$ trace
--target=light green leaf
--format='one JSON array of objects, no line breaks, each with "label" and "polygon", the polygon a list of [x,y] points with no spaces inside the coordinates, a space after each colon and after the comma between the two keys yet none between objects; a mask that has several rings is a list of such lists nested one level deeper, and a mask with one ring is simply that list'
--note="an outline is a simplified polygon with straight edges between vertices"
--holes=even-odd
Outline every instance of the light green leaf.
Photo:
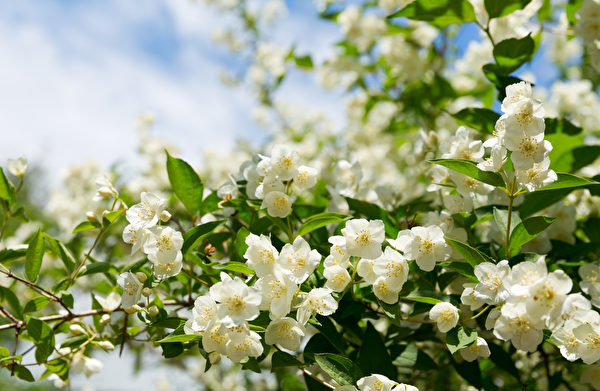
[{"label": "light green leaf", "polygon": [[72,233],[77,233],[99,228],[101,227],[100,223],[96,221],[92,222],[88,221],[84,221],[76,226],[73,230]]},{"label": "light green leaf", "polygon": [[187,231],[183,234],[184,242],[181,250],[184,255],[190,248],[194,248],[197,241],[207,234],[211,232],[215,229],[227,221],[225,220],[218,220],[196,226]]},{"label": "light green leaf", "polygon": [[125,211],[124,209],[120,209],[120,210],[113,211],[108,213],[103,216],[103,224],[105,227],[109,225],[122,215]]},{"label": "light green leaf", "polygon": [[250,235],[250,231],[244,227],[241,227],[237,232],[235,240],[235,248],[241,260],[247,250],[248,246],[245,241],[246,241],[246,238]]},{"label": "light green leaf", "polygon": [[435,159],[430,161],[431,163],[438,164],[480,181],[496,187],[504,187],[505,185],[503,178],[499,173],[483,171],[476,167],[476,163],[468,160],[456,159]]},{"label": "light green leaf", "polygon": [[173,191],[185,206],[190,213],[194,214],[201,210],[203,193],[204,188],[201,180],[192,167],[182,159],[174,158],[167,151],[167,172]]},{"label": "light green leaf", "polygon": [[511,255],[516,255],[512,253],[518,251],[521,246],[533,239],[547,228],[555,219],[555,218],[540,216],[536,216],[525,219],[515,227],[510,236],[509,244],[509,248],[512,249]]},{"label": "light green leaf", "polygon": [[35,358],[39,362],[44,362],[53,352],[55,343],[54,330],[47,323],[38,319],[32,317],[28,319],[26,327],[29,335],[33,340],[33,342],[36,346]]},{"label": "light green leaf", "polygon": [[244,263],[231,261],[224,264],[218,264],[213,266],[214,269],[221,270],[226,270],[251,275],[255,274],[255,271],[249,267]]},{"label": "light green leaf", "polygon": [[39,229],[30,242],[26,253],[25,270],[26,275],[28,279],[32,282],[36,280],[40,271],[43,257],[45,249],[45,242],[44,235]]},{"label": "light green leaf", "polygon": [[315,361],[325,372],[341,385],[354,385],[363,375],[360,369],[353,361],[345,357],[329,353],[319,353],[315,355]]},{"label": "light green leaf", "polygon": [[495,128],[495,125],[500,116],[500,115],[490,109],[482,108],[465,108],[454,114],[452,116],[458,124],[463,125],[487,134],[492,134]]},{"label": "light green leaf", "polygon": [[599,183],[597,182],[570,174],[566,173],[557,173],[558,180],[549,185],[536,191],[537,192],[557,189],[574,188],[585,186]]},{"label": "light green leaf", "polygon": [[535,43],[529,34],[528,36],[520,39],[510,38],[497,43],[493,50],[494,57],[499,67],[505,74],[509,74],[515,71],[525,63],[531,60],[535,49]]},{"label": "light green leaf", "polygon": [[494,260],[488,256],[476,249],[465,243],[446,237],[446,241],[460,253],[467,261],[470,265],[474,267],[479,264],[483,262],[494,262]]},{"label": "light green leaf", "polygon": [[509,14],[517,10],[523,9],[531,0],[485,0],[484,2],[485,8],[490,18],[498,18]]},{"label": "light green leaf", "polygon": [[[493,215],[496,223],[501,233],[505,234],[507,230],[508,216],[508,211],[503,209],[499,209],[495,207],[493,209]],[[511,223],[510,232],[512,232],[514,228],[517,224],[521,222],[521,220],[517,213],[513,211],[511,219]]]},{"label": "light green leaf", "polygon": [[61,259],[67,270],[72,273],[76,265],[76,261],[69,249],[60,241],[46,234],[45,236],[48,241],[49,246],[53,254]]},{"label": "light green leaf", "polygon": [[586,145],[577,147],[565,152],[552,162],[552,167],[555,171],[568,172],[574,172],[594,162],[600,155],[600,145]]},{"label": "light green leaf", "polygon": [[452,24],[477,21],[474,9],[470,2],[466,0],[416,0],[400,10],[388,16],[388,18],[405,17],[415,20],[427,21],[436,26],[442,28]]},{"label": "light green leaf", "polygon": [[347,216],[343,214],[336,213],[330,212],[325,212],[310,217],[301,225],[297,233],[297,236],[302,236],[307,234],[319,228],[332,224],[338,223],[343,221]]},{"label": "light green leaf", "polygon": [[15,260],[26,256],[26,249],[19,249],[15,250],[11,249],[2,249],[4,250],[0,250],[0,263]]},{"label": "light green leaf", "polygon": [[438,303],[442,302],[442,300],[430,297],[414,296],[407,296],[405,297],[400,297],[400,300],[405,300],[417,302],[434,305]]},{"label": "light green leaf", "polygon": [[446,344],[448,348],[452,354],[459,350],[467,347],[473,344],[477,339],[477,332],[469,328],[461,326],[459,326],[452,329],[447,333],[446,338]]},{"label": "light green leaf", "polygon": [[362,343],[356,361],[363,373],[377,373],[382,374],[391,379],[397,378],[398,374],[397,368],[392,363],[392,359],[379,333],[369,321],[367,325],[365,333],[362,339]]},{"label": "light green leaf", "polygon": [[168,343],[183,342],[198,341],[202,339],[202,336],[195,334],[179,334],[175,335],[169,335],[161,340],[155,342],[159,343]]},{"label": "light green leaf", "polygon": [[15,189],[12,183],[8,179],[5,175],[1,166],[0,169],[0,198],[7,202],[9,209],[16,201],[16,196]]},{"label": "light green leaf", "polygon": [[25,306],[23,310],[24,313],[36,312],[44,308],[45,307],[50,303],[50,299],[44,296],[39,296],[29,301]]}]

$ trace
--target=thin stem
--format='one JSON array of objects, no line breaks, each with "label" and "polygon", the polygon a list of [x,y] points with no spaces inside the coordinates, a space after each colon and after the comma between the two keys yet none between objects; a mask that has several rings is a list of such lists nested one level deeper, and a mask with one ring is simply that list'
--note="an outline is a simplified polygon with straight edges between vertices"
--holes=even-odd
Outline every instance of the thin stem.
[{"label": "thin stem", "polygon": [[290,242],[293,242],[294,240],[294,235],[291,223],[291,220],[289,214],[287,217],[287,222],[289,233],[289,238]]},{"label": "thin stem", "polygon": [[514,177],[512,183],[509,187],[509,195],[508,212],[506,232],[505,246],[506,250],[506,257],[508,258],[510,252],[509,239],[510,241],[511,222],[512,216],[513,202],[515,197],[514,193],[514,188],[516,184],[516,177]]},{"label": "thin stem", "polygon": [[335,388],[335,387],[329,384],[322,380],[317,377],[312,373],[305,368],[302,368],[302,371],[307,375],[324,386],[332,390],[336,389]]},{"label": "thin stem", "polygon": [[2,226],[0,229],[0,239],[1,239],[3,235],[9,218],[9,214],[8,209],[5,213],[5,216],[3,220]]},{"label": "thin stem", "polygon": [[473,320],[477,318],[487,311],[491,306],[492,305],[487,305],[485,308],[475,315],[468,320]]},{"label": "thin stem", "polygon": [[71,276],[69,282],[69,286],[72,285],[78,273],[85,264],[87,261],[92,252],[98,243],[102,234],[104,233],[105,227],[102,227],[99,232],[94,241],[88,252],[86,254],[83,259],[74,271]]},{"label": "thin stem", "polygon": [[210,284],[200,279],[189,271],[184,268],[182,268],[182,272],[191,278],[202,284],[206,286],[210,286]]}]

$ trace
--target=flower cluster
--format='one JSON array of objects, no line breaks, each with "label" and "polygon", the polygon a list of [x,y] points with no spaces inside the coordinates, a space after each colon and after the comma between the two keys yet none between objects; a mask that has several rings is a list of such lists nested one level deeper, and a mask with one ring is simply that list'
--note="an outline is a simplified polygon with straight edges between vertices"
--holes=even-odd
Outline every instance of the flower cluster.
[{"label": "flower cluster", "polygon": [[182,233],[171,228],[158,225],[159,221],[166,222],[170,219],[171,215],[166,209],[166,200],[155,194],[146,192],[141,192],[141,202],[130,207],[126,212],[126,217],[129,223],[123,230],[123,240],[127,243],[132,245],[132,257],[144,253],[152,263],[155,278],[162,279],[178,274],[182,267],[182,252],[183,238]]},{"label": "flower cluster", "polygon": [[580,9],[576,14],[578,20],[575,26],[575,32],[582,38],[590,56],[591,62],[596,69],[600,71],[600,2],[596,0],[584,0]]},{"label": "flower cluster", "polygon": [[317,177],[317,170],[308,166],[300,165],[300,158],[297,151],[286,145],[274,145],[270,158],[261,154],[259,163],[247,162],[241,168],[243,176],[246,181],[246,193],[250,199],[262,199],[261,208],[266,208],[269,216],[286,218],[291,210],[293,201],[290,196],[290,190],[292,185],[298,190],[308,189],[316,185]]}]

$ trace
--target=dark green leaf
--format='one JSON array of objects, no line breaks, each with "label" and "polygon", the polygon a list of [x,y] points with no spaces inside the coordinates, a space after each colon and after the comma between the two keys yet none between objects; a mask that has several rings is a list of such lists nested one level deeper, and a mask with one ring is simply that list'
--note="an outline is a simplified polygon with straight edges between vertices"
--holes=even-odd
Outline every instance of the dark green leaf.
[{"label": "dark green leaf", "polygon": [[47,323],[35,318],[29,318],[26,327],[29,335],[33,340],[33,342],[36,346],[35,358],[39,362],[44,362],[53,352],[55,343],[54,332],[52,328]]},{"label": "dark green leaf", "polygon": [[517,10],[523,9],[531,0],[484,0],[485,7],[490,19],[493,18],[498,18],[509,14]]},{"label": "dark green leaf", "polygon": [[427,21],[436,26],[442,28],[455,23],[476,22],[476,17],[475,12],[470,2],[466,0],[416,0],[400,10],[388,16],[388,18],[405,17],[415,20]]},{"label": "dark green leaf", "polygon": [[23,318],[23,313],[20,301],[19,299],[11,289],[4,287],[0,286],[0,299],[6,300],[9,304],[17,318]]},{"label": "dark green leaf", "polygon": [[504,181],[499,173],[483,171],[476,167],[476,163],[468,160],[456,159],[435,159],[430,161],[431,163],[438,164],[480,181],[496,187],[504,187],[505,185]]},{"label": "dark green leaf", "polygon": [[5,200],[10,208],[16,201],[16,197],[15,188],[5,175],[1,166],[0,169],[0,199]]},{"label": "dark green leaf", "polygon": [[554,160],[552,167],[555,171],[567,172],[572,173],[594,162],[600,155],[600,145],[587,145],[576,147],[562,154],[559,158]]},{"label": "dark green leaf", "polygon": [[167,151],[167,170],[170,183],[174,192],[191,214],[193,214],[200,211],[202,207],[203,187],[202,181],[191,166],[182,159],[174,158]]},{"label": "dark green leaf", "polygon": [[458,124],[463,125],[487,134],[491,134],[495,130],[495,125],[500,116],[500,115],[490,109],[482,108],[465,108],[454,114],[452,116]]},{"label": "dark green leaf", "polygon": [[28,382],[34,382],[35,380],[33,376],[29,370],[24,366],[20,365],[16,365],[13,370],[15,375],[19,378]]},{"label": "dark green leaf", "polygon": [[501,70],[507,75],[515,71],[519,68],[526,62],[531,60],[535,49],[535,43],[530,34],[529,35],[521,39],[511,38],[502,41],[496,44],[493,50],[493,53],[497,63]]},{"label": "dark green leaf", "polygon": [[341,385],[354,385],[363,375],[360,369],[353,361],[345,357],[329,353],[319,353],[315,355],[315,361],[325,372]]},{"label": "dark green leaf", "polygon": [[39,296],[29,301],[25,306],[23,310],[24,313],[27,313],[36,312],[42,309],[47,306],[50,302],[50,299],[44,296]]},{"label": "dark green leaf", "polygon": [[27,249],[26,256],[25,267],[25,271],[27,278],[31,281],[35,281],[37,278],[41,268],[43,255],[45,250],[45,242],[44,235],[39,229],[30,242]]},{"label": "dark green leaf", "polygon": [[459,350],[467,347],[473,344],[477,339],[477,332],[469,328],[461,326],[457,326],[459,327],[455,327],[448,332],[446,336],[446,344],[451,353],[453,354]]},{"label": "dark green leaf", "polygon": [[332,320],[328,317],[317,315],[316,319],[320,324],[319,326],[315,326],[320,332],[339,352],[343,353],[347,349],[347,345],[339,331],[336,328]]},{"label": "dark green leaf", "polygon": [[548,135],[556,133],[562,133],[570,135],[575,135],[580,134],[583,130],[582,128],[575,125],[568,120],[563,118],[545,118],[545,123],[546,127],[545,130],[545,134]]},{"label": "dark green leaf", "polygon": [[248,246],[245,241],[246,241],[246,238],[250,235],[250,231],[244,227],[241,227],[237,232],[234,245],[239,256],[241,260],[247,250]]},{"label": "dark green leaf", "polygon": [[330,212],[324,212],[310,217],[301,225],[297,232],[297,236],[302,236],[307,234],[319,228],[332,224],[342,222],[347,216],[342,214]]},{"label": "dark green leaf", "polygon": [[2,249],[4,250],[0,250],[0,263],[15,260],[26,256],[26,249],[19,249],[15,250],[11,249]]},{"label": "dark green leaf", "polygon": [[271,368],[274,369],[284,367],[296,367],[304,365],[298,358],[290,354],[280,351],[275,351],[271,359]]},{"label": "dark green leaf", "polygon": [[446,241],[460,253],[467,261],[470,265],[474,267],[479,264],[483,262],[494,262],[493,259],[476,249],[472,247],[465,243],[446,237]]},{"label": "dark green leaf", "polygon": [[509,249],[517,250],[524,244],[533,239],[547,228],[555,219],[550,217],[538,216],[531,217],[524,220],[517,225],[510,236],[509,245]]},{"label": "dark green leaf", "polygon": [[522,80],[516,77],[512,76],[506,76],[501,68],[497,64],[493,63],[483,65],[482,69],[486,78],[492,82],[496,88],[498,92],[498,100],[501,101],[506,97],[506,87],[509,85],[521,82]]},{"label": "dark green leaf", "polygon": [[501,347],[489,341],[488,342],[488,346],[491,354],[490,358],[495,365],[507,372],[520,381],[519,373],[515,365],[515,360]]},{"label": "dark green leaf", "polygon": [[452,358],[451,359],[453,365],[458,373],[473,386],[477,389],[481,389],[482,382],[481,373],[478,361],[468,362],[467,361],[457,362]]},{"label": "dark green leaf", "polygon": [[209,233],[227,221],[225,220],[219,220],[210,222],[194,227],[187,231],[183,235],[184,241],[181,252],[185,254],[189,249],[194,247],[195,244],[200,238]]},{"label": "dark green leaf", "polygon": [[[507,230],[508,216],[508,211],[503,209],[499,209],[494,206],[493,211],[494,218],[499,229],[501,233],[505,234]],[[510,232],[512,232],[514,228],[517,224],[521,222],[521,220],[517,213],[513,212],[511,218],[511,223]]]},{"label": "dark green leaf", "polygon": [[371,322],[367,322],[367,327],[363,337],[361,347],[356,361],[361,370],[366,374],[378,373],[386,376],[391,379],[397,378],[398,374],[396,367],[392,364],[392,360],[389,353],[382,340],[380,335],[374,327]]},{"label": "dark green leaf", "polygon": [[49,246],[53,254],[61,259],[67,270],[72,273],[75,267],[76,262],[72,254],[68,248],[60,241],[46,234],[45,236],[48,241]]}]

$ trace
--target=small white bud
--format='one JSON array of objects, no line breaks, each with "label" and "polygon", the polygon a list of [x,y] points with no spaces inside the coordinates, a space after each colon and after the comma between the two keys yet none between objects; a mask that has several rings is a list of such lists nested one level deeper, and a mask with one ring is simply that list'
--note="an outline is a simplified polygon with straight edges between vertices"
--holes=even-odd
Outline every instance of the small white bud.
[{"label": "small white bud", "polygon": [[152,294],[152,289],[151,289],[147,287],[145,287],[144,289],[143,287],[142,294],[143,296],[148,297]]},{"label": "small white bud", "polygon": [[157,306],[154,305],[148,308],[149,315],[152,317],[154,317],[159,314],[159,310]]},{"label": "small white bud", "polygon": [[7,163],[7,167],[10,173],[15,176],[19,177],[23,177],[24,176],[26,172],[28,167],[28,163],[26,157],[22,156],[16,159],[8,159]]},{"label": "small white bud", "polygon": [[100,325],[104,326],[105,325],[109,323],[111,318],[110,315],[111,314],[103,314],[99,321]]},{"label": "small white bud", "polygon": [[98,346],[107,351],[112,350],[114,350],[115,347],[114,346],[111,342],[107,341],[101,341],[97,343]]},{"label": "small white bud", "polygon": [[73,324],[69,326],[69,328],[70,332],[75,335],[81,335],[86,333],[84,329],[80,325],[76,324]]},{"label": "small white bud", "polygon": [[142,308],[138,305],[132,305],[134,306],[124,308],[124,311],[129,314],[134,314],[140,310]]},{"label": "small white bud", "polygon": [[215,365],[219,363],[221,359],[221,354],[215,351],[209,353],[208,357],[209,361],[212,365]]},{"label": "small white bud", "polygon": [[93,211],[90,211],[86,212],[86,217],[89,222],[95,222],[97,221],[95,213]]},{"label": "small white bud", "polygon": [[167,222],[171,219],[172,215],[168,212],[169,211],[163,210],[160,215],[160,219],[161,221],[166,223]]},{"label": "small white bud", "polygon": [[141,272],[137,272],[136,275],[137,279],[142,283],[144,283],[147,279],[147,275],[145,273]]}]

